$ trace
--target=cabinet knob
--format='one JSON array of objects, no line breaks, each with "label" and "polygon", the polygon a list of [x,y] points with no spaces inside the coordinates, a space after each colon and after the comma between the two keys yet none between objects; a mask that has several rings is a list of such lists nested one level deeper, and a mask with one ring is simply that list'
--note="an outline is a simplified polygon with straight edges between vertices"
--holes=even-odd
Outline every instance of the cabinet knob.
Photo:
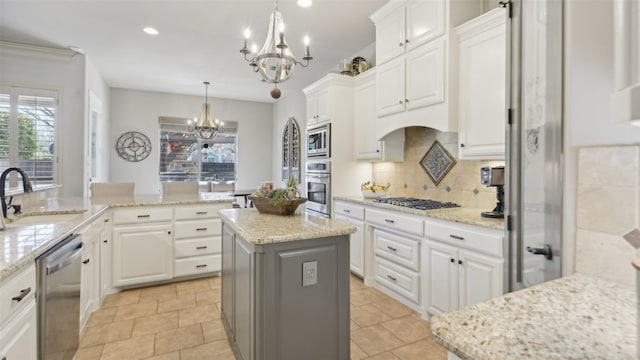
[{"label": "cabinet knob", "polygon": [[461,265],[463,264],[463,261],[462,260],[458,260],[458,264]]},{"label": "cabinet knob", "polygon": [[399,42],[399,46],[401,47],[405,45],[404,44],[403,42]]},{"label": "cabinet knob", "polygon": [[171,235],[171,231],[168,231],[168,235]]},{"label": "cabinet knob", "polygon": [[409,99],[405,99],[405,103],[408,103],[409,101]]},{"label": "cabinet knob", "polygon": [[103,243],[108,243],[108,240],[103,240]]},{"label": "cabinet knob", "polygon": [[399,100],[399,104],[403,104],[403,100]]},{"label": "cabinet knob", "polygon": [[460,145],[461,148],[464,148],[465,146],[464,142],[463,144],[462,142]]},{"label": "cabinet knob", "polygon": [[455,259],[451,258],[450,257],[450,262],[453,263],[455,263]]},{"label": "cabinet knob", "polygon": [[376,152],[379,153],[380,153],[380,149],[376,149]]},{"label": "cabinet knob", "polygon": [[410,41],[411,40],[407,39],[406,38],[405,43],[409,43]]}]

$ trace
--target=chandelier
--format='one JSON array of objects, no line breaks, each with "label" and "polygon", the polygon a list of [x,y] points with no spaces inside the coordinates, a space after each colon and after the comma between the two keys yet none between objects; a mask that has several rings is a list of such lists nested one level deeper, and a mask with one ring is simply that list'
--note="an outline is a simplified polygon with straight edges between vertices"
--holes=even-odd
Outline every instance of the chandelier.
[{"label": "chandelier", "polygon": [[210,139],[216,136],[218,132],[222,132],[224,123],[217,119],[214,121],[211,115],[211,107],[208,101],[208,88],[209,82],[206,81],[202,83],[205,85],[205,102],[203,105],[200,117],[194,119],[195,123],[193,126],[190,119],[188,122],[188,130],[193,133],[197,138],[206,139]]},{"label": "chandelier", "polygon": [[270,17],[268,32],[265,42],[259,53],[257,47],[254,43],[250,50],[248,47],[248,40],[251,35],[251,31],[247,28],[244,33],[244,46],[240,51],[246,60],[255,72],[260,72],[265,82],[273,83],[275,86],[270,95],[275,99],[280,97],[281,91],[277,88],[278,84],[287,80],[291,77],[295,65],[299,65],[303,67],[307,67],[313,58],[310,54],[309,49],[309,36],[304,36],[305,54],[302,59],[304,63],[297,60],[289,48],[285,39],[283,18],[278,9],[278,2],[276,1],[274,10]]}]

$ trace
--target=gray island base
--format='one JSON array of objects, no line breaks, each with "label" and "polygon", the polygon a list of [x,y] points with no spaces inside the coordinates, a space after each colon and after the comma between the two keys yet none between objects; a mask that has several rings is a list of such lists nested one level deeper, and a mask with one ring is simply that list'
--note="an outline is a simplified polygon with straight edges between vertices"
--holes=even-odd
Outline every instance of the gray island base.
[{"label": "gray island base", "polygon": [[351,225],[302,213],[286,216],[260,214],[254,209],[227,209],[219,211],[223,223],[222,252],[222,317],[229,341],[238,359],[247,360],[350,359],[349,271],[349,237],[356,229]]}]

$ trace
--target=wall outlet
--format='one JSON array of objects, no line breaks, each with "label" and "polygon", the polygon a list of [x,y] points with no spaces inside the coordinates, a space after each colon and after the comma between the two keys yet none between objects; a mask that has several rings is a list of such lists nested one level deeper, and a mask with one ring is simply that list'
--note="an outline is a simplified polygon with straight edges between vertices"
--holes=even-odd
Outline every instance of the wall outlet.
[{"label": "wall outlet", "polygon": [[317,284],[317,261],[312,261],[310,262],[304,262],[302,267],[303,275],[302,273],[303,282],[302,286],[304,287],[311,286]]}]

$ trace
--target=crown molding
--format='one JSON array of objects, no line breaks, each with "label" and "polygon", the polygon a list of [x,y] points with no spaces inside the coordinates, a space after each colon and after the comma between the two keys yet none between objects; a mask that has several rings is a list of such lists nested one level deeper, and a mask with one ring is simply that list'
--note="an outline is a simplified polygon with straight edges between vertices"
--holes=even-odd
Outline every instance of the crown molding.
[{"label": "crown molding", "polygon": [[71,61],[72,57],[79,53],[71,50],[65,49],[48,47],[19,43],[4,41],[0,41],[0,55],[5,56],[26,57],[26,58],[46,60],[69,63]]}]

